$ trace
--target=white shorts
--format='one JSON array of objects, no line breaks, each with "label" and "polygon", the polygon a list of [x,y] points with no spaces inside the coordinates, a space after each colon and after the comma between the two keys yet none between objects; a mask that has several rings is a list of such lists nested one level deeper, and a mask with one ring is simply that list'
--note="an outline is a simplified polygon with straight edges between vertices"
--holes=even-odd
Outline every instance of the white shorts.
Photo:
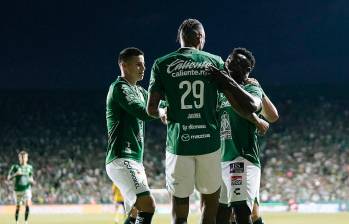
[{"label": "white shorts", "polygon": [[181,198],[189,197],[192,193],[195,187],[200,193],[205,194],[211,194],[217,191],[220,187],[221,183],[220,150],[208,154],[193,156],[187,156],[177,155],[167,152],[166,153],[166,185],[169,192],[174,196]]},{"label": "white shorts", "polygon": [[120,158],[113,161],[106,165],[106,170],[109,177],[113,182],[114,184],[118,186],[124,198],[125,211],[128,213],[130,212],[136,201],[138,196],[145,194],[150,194],[150,191],[147,180],[143,164],[133,160],[129,159]]},{"label": "white shorts", "polygon": [[254,202],[259,203],[259,194],[261,173],[261,169],[249,161],[241,157],[234,159],[236,160],[221,163],[222,167],[222,171],[223,185],[221,189],[220,199],[220,203],[225,204],[230,204],[239,203],[245,200],[252,213]]},{"label": "white shorts", "polygon": [[14,193],[15,197],[15,201],[16,205],[20,205],[26,202],[26,201],[30,201],[32,197],[32,194],[31,189],[28,189],[24,191],[15,191]]}]

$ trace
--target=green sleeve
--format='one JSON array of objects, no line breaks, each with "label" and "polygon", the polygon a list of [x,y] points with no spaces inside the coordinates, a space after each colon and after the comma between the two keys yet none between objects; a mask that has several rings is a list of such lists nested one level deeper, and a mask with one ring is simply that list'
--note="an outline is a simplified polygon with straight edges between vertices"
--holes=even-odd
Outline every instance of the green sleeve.
[{"label": "green sleeve", "polygon": [[32,177],[33,175],[33,168],[32,165],[29,173],[29,177]]},{"label": "green sleeve", "polygon": [[224,62],[221,57],[218,57],[218,63],[217,68],[222,69],[224,69]]},{"label": "green sleeve", "polygon": [[10,176],[10,178],[13,174],[17,172],[17,166],[16,165],[12,165],[9,171],[8,176]]},{"label": "green sleeve", "polygon": [[259,97],[257,98],[262,99],[263,93],[263,91],[260,86],[255,85],[253,84],[249,84],[247,85],[246,85],[244,89],[249,93],[256,97]]},{"label": "green sleeve", "polygon": [[159,108],[165,108],[169,105],[167,105],[167,101],[161,100],[160,101]]},{"label": "green sleeve", "polygon": [[[114,90],[115,97],[117,101],[123,109],[127,111],[127,112],[135,117],[144,121],[147,120],[152,120],[153,118],[148,115],[146,111],[146,106],[144,102],[137,96],[127,84],[122,84],[115,86],[116,90],[115,92]],[[144,99],[147,100],[147,98]]]},{"label": "green sleeve", "polygon": [[162,96],[164,93],[164,88],[162,83],[160,74],[161,74],[157,61],[156,61],[153,66],[151,72],[151,76],[148,90],[150,93],[153,92],[157,92],[161,94]]}]

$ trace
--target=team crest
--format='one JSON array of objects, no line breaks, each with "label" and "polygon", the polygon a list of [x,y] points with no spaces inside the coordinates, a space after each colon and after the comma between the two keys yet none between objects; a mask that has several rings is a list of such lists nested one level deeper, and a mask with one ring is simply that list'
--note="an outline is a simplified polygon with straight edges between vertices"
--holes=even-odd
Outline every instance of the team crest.
[{"label": "team crest", "polygon": [[221,139],[223,140],[232,139],[232,136],[230,122],[229,116],[227,112],[223,112],[223,114],[221,116],[221,126],[220,131]]}]

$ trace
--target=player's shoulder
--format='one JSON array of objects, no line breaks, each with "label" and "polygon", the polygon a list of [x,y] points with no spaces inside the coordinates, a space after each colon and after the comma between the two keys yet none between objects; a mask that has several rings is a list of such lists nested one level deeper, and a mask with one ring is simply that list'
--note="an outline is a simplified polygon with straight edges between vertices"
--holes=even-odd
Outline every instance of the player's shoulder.
[{"label": "player's shoulder", "polygon": [[258,96],[262,96],[263,92],[263,91],[260,85],[258,84],[252,83],[250,83],[245,85],[244,84],[243,89],[250,93],[254,93],[255,95],[257,94]]},{"label": "player's shoulder", "polygon": [[129,87],[129,83],[125,80],[119,76],[115,81],[111,83],[109,90],[109,91],[114,92],[118,92],[123,89]]},{"label": "player's shoulder", "polygon": [[172,52],[171,52],[156,59],[155,60],[154,65],[158,65],[163,63],[172,58],[177,56],[178,54],[177,50]]},{"label": "player's shoulder", "polygon": [[211,58],[218,61],[222,61],[222,58],[220,56],[207,52],[202,50],[198,50],[198,53],[209,58]]},{"label": "player's shoulder", "polygon": [[246,84],[242,87],[246,90],[251,89],[259,89],[257,90],[261,89],[260,90],[262,89],[260,85],[255,83],[250,83]]},{"label": "player's shoulder", "polygon": [[11,169],[17,169],[19,166],[19,164],[12,164],[10,168]]}]

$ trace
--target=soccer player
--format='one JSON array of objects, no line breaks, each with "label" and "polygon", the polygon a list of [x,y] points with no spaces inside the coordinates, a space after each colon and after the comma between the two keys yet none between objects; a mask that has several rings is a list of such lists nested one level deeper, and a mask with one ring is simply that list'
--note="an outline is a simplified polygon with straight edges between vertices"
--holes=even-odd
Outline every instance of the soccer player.
[{"label": "soccer player", "polygon": [[33,168],[28,162],[28,153],[23,150],[18,153],[19,164],[12,165],[9,172],[7,180],[14,180],[14,189],[16,205],[15,218],[17,224],[19,223],[18,218],[21,204],[25,204],[25,224],[29,223],[28,222],[29,212],[29,206],[31,206],[31,199],[32,197],[31,186],[34,182],[33,175]]},{"label": "soccer player", "polygon": [[[129,215],[125,223],[130,223],[147,224],[151,222],[155,209],[155,202],[150,192],[143,164],[144,138],[144,121],[153,120],[146,112],[147,91],[136,83],[143,79],[145,69],[144,56],[143,52],[136,48],[131,47],[121,51],[118,58],[118,65],[122,74],[110,86],[106,102],[106,116],[108,135],[108,141],[106,163],[106,170],[109,177],[119,188],[125,200],[125,209],[128,214],[134,206],[139,211],[136,220]],[[164,109],[160,108],[162,122],[166,119],[166,113]]]},{"label": "soccer player", "polygon": [[[254,105],[253,98],[232,80],[227,81],[226,76],[208,70],[210,66],[218,71],[224,67],[224,63],[220,57],[203,51],[205,40],[205,33],[202,25],[197,19],[187,19],[180,26],[178,30],[178,38],[181,48],[156,60],[152,68],[149,89],[149,95],[147,109],[148,113],[155,118],[159,117],[160,113],[158,105],[161,99],[165,99],[167,103],[167,115],[168,121],[167,128],[166,159],[166,185],[172,199],[172,223],[177,224],[187,223],[189,208],[189,198],[195,187],[201,194],[201,208],[202,212],[201,223],[209,224],[216,223],[216,215],[221,182],[220,151],[220,143],[216,109],[218,88],[216,81],[222,82],[222,89],[234,105],[239,103],[240,108],[251,113],[257,109]],[[218,74],[222,76],[214,76]]]},{"label": "soccer player", "polygon": [[[217,103],[221,122],[221,127],[222,173],[223,181],[219,209],[217,217],[217,223],[228,224],[230,219],[231,209],[229,205],[233,206],[236,222],[239,224],[252,224],[252,217],[254,224],[263,224],[262,220],[259,214],[259,192],[261,171],[259,155],[260,151],[258,141],[257,131],[265,133],[270,126],[266,124],[260,119],[261,126],[251,121],[251,116],[243,116],[236,112],[222,93]],[[235,48],[226,61],[226,67],[232,77],[248,92],[253,95],[260,106],[260,110],[257,113],[262,115],[270,122],[275,122],[278,118],[278,114],[276,108],[264,93],[257,80],[248,77],[255,64],[255,59],[251,52],[243,48]],[[256,112],[252,114],[256,118]],[[253,215],[251,216],[253,210]]]}]

